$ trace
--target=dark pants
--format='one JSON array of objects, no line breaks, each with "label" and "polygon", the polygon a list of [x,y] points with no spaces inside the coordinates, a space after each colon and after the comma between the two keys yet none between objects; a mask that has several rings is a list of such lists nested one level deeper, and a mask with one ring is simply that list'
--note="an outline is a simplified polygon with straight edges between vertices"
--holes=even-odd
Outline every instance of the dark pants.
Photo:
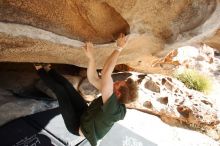
[{"label": "dark pants", "polygon": [[37,70],[40,77],[45,83],[56,95],[58,99],[59,107],[61,113],[68,131],[76,135],[79,135],[80,118],[83,113],[87,108],[88,107],[86,103],[80,94],[78,93],[70,82],[56,71],[53,69],[52,69],[48,72],[47,72],[43,69]]}]

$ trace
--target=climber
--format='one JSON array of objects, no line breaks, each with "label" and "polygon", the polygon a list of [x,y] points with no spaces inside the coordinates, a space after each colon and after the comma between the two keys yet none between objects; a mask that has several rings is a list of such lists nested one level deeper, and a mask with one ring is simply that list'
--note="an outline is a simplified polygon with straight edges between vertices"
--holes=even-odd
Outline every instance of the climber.
[{"label": "climber", "polygon": [[97,74],[96,69],[96,65],[95,60],[93,56],[94,53],[93,44],[89,42],[84,45],[83,49],[85,54],[89,60],[87,72],[87,76],[90,83],[99,90],[102,95],[92,101],[89,107],[81,95],[76,91],[70,82],[53,69],[52,69],[50,64],[42,65],[34,65],[40,77],[46,84],[50,88],[51,88],[56,95],[58,99],[59,107],[66,126],[68,130],[72,133],[76,135],[83,136],[89,141],[92,146],[96,146],[98,141],[109,131],[116,121],[124,119],[126,113],[126,109],[125,104],[135,101],[137,98],[137,86],[136,82],[129,78],[125,81],[117,81],[113,83],[113,80],[111,76],[112,73],[116,64],[117,59],[126,43],[126,38],[122,33],[116,41],[117,47],[108,58],[104,65],[103,69],[101,73],[101,79]]}]

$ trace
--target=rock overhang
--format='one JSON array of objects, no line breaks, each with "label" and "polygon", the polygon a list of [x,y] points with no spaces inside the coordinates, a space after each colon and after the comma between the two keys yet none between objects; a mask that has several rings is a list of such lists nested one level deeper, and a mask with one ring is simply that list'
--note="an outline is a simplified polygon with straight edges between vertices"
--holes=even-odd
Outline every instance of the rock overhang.
[{"label": "rock overhang", "polygon": [[128,33],[128,43],[119,58],[117,64],[126,64],[134,68],[138,71],[147,72],[158,72],[161,68],[156,68],[151,66],[154,60],[160,57],[164,57],[166,53],[181,46],[204,42],[213,47],[219,48],[219,36],[220,20],[218,19],[220,14],[219,0],[204,1],[200,0],[194,1],[151,1],[145,1],[131,0],[124,2],[116,0],[114,1],[104,0],[100,2],[95,0],[87,1],[77,1],[73,0],[63,1],[56,1],[43,3],[40,1],[35,0],[31,2],[26,0],[21,1],[9,0],[1,1],[0,10],[0,34],[0,49],[0,61],[5,62],[46,62],[64,64],[73,64],[82,67],[87,67],[87,60],[81,48],[84,40],[89,40],[95,42],[97,67],[102,69],[103,63],[108,56],[114,49],[114,42],[112,42],[120,32]]}]

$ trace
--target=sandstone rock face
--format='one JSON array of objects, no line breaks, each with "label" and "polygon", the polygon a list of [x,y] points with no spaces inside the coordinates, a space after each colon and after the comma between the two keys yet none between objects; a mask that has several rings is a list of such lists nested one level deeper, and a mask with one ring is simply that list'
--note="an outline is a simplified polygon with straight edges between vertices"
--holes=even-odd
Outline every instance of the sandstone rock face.
[{"label": "sandstone rock face", "polygon": [[220,62],[218,56],[214,55],[219,51],[216,51],[212,48],[206,45],[202,45],[200,46],[185,46],[174,50],[167,54],[164,58],[156,60],[153,64],[153,66],[159,66],[163,69],[178,69],[183,68],[194,69],[207,74],[213,77],[217,77],[218,79],[218,75],[220,64],[219,65]]},{"label": "sandstone rock face", "polygon": [[73,64],[82,67],[87,67],[87,60],[81,48],[83,41],[88,40],[98,44],[96,46],[96,59],[98,68],[102,68],[105,60],[115,47],[113,42],[119,32],[128,33],[128,42],[117,63],[120,64],[127,64],[138,71],[147,72],[161,72],[161,68],[156,68],[151,66],[154,61],[159,57],[163,57],[169,51],[180,47],[187,44],[198,43],[203,42],[208,44],[215,48],[219,48],[219,36],[220,20],[218,19],[220,14],[219,0],[185,0],[181,1],[161,0],[150,0],[146,1],[136,0],[121,1],[117,0],[105,0],[101,1],[95,0],[84,1],[80,0],[68,0],[66,1],[56,0],[44,2],[37,0],[30,1],[26,0],[19,1],[13,0],[0,0],[0,62],[45,62],[67,64]]},{"label": "sandstone rock face", "polygon": [[[179,121],[187,124],[191,124],[195,126],[201,127],[206,126],[213,126],[218,124],[219,120],[217,116],[217,105],[210,99],[204,95],[198,92],[191,90],[187,89],[182,83],[176,80],[166,76],[156,75],[147,75],[140,85],[140,98],[137,104],[133,104],[134,107],[144,110],[146,107],[146,111],[150,111],[162,117],[166,117],[168,123],[175,119]],[[160,92],[158,93],[148,89],[145,85],[149,80],[149,76],[151,82],[157,84],[160,88]],[[150,102],[150,108],[144,105],[149,105]]]},{"label": "sandstone rock face", "polygon": [[7,0],[1,2],[0,15],[0,20],[4,22],[9,22],[14,23],[25,24],[29,25],[59,34],[70,38],[82,40],[88,40],[101,43],[108,42],[112,41],[117,34],[121,32],[126,33],[129,31],[129,26],[127,22],[121,17],[119,13],[114,10],[115,9],[111,7],[106,3],[102,3],[95,1],[87,1],[69,0],[65,1],[59,0],[55,0],[44,2],[45,1],[35,0],[31,1],[27,0],[18,1],[14,0]]}]

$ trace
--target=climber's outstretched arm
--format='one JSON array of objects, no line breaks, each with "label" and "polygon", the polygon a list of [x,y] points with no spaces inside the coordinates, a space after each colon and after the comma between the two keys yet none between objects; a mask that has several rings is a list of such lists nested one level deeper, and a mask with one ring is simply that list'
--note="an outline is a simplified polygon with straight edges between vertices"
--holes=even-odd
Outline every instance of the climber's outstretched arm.
[{"label": "climber's outstretched arm", "polygon": [[107,59],[104,65],[102,72],[101,86],[101,90],[103,101],[104,104],[112,94],[113,92],[113,80],[111,76],[112,73],[117,62],[118,56],[119,58],[120,53],[125,45],[126,43],[126,39],[124,34],[121,34],[117,40],[117,47]]},{"label": "climber's outstretched arm", "polygon": [[101,93],[101,80],[98,76],[96,69],[96,63],[93,55],[94,51],[93,44],[89,42],[87,42],[83,48],[84,51],[86,56],[88,57],[89,61],[87,71],[87,75],[89,82],[99,90],[100,90]]}]

